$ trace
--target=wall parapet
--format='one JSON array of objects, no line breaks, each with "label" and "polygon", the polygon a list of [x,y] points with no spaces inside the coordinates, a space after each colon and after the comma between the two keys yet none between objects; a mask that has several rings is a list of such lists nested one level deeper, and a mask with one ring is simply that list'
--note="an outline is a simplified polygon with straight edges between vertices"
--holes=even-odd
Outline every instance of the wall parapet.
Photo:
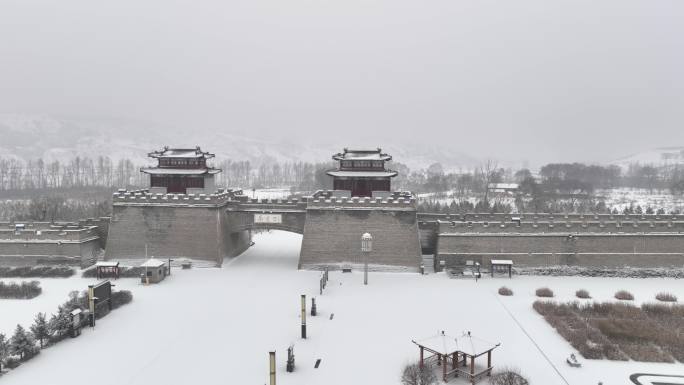
[{"label": "wall parapet", "polygon": [[586,232],[601,233],[677,233],[684,231],[684,221],[571,221],[566,221],[509,222],[502,221],[494,222],[476,222],[438,221],[440,234],[457,233],[582,233]]},{"label": "wall parapet", "polygon": [[130,203],[151,205],[158,204],[189,205],[205,204],[214,205],[223,204],[230,201],[242,199],[243,195],[241,190],[225,189],[220,189],[216,192],[211,194],[181,194],[169,193],[165,194],[157,193],[151,193],[146,189],[127,191],[129,190],[121,189],[114,193],[112,198],[113,204]]}]

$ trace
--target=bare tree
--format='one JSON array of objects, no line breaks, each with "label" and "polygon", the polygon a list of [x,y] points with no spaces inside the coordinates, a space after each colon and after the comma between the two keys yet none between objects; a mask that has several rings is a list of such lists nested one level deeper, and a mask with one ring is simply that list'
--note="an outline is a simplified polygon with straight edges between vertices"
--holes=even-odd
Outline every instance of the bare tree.
[{"label": "bare tree", "polygon": [[402,373],[401,380],[403,385],[433,385],[437,383],[437,378],[431,366],[429,365],[423,365],[423,367],[416,363],[412,364],[409,364],[405,366]]},{"label": "bare tree", "polygon": [[483,201],[487,206],[489,203],[489,194],[488,196],[489,188],[489,184],[493,183],[498,174],[498,165],[494,160],[488,159],[484,164],[480,166],[479,170],[481,179],[483,184],[484,194]]}]

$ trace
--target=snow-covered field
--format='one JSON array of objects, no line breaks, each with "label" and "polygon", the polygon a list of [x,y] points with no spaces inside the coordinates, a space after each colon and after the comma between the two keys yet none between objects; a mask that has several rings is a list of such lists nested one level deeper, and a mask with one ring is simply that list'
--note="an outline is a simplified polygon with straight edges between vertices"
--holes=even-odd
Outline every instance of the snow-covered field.
[{"label": "snow-covered field", "polygon": [[[37,357],[2,378],[2,385],[42,384],[105,384],[266,384],[268,380],[268,350],[277,350],[278,385],[340,384],[399,384],[400,367],[418,357],[418,350],[410,341],[435,334],[442,329],[454,336],[466,330],[481,338],[502,344],[493,354],[494,366],[518,366],[535,385],[566,384],[586,384],[625,385],[631,373],[683,374],[684,364],[654,364],[631,362],[585,361],[582,369],[569,368],[563,360],[574,350],[532,308],[535,289],[544,285],[552,288],[560,300],[572,300],[576,289],[588,289],[596,300],[609,300],[617,289],[626,289],[635,294],[637,303],[652,300],[657,292],[667,290],[684,299],[683,281],[660,279],[615,279],[564,277],[542,277],[486,278],[479,281],[449,279],[441,274],[422,276],[410,273],[371,273],[368,286],[362,285],[362,274],[332,272],[324,296],[317,295],[320,272],[296,270],[301,236],[280,231],[255,235],[256,245],[241,256],[225,263],[222,269],[174,270],[173,275],[159,285],[143,287],[134,279],[121,279],[116,282],[118,289],[131,289],[135,300],[102,319],[94,330],[88,329],[78,339],[69,339],[44,351]],[[91,279],[42,279],[44,294],[30,301],[0,301],[0,329],[9,333],[18,321],[28,325],[36,311],[53,311],[70,290],[84,288]],[[299,294],[317,297],[319,316],[308,318],[308,340],[300,340]],[[296,372],[285,372],[286,347],[295,344]],[[503,284],[515,291],[514,297],[500,297],[495,292]],[[322,358],[320,368],[314,369],[314,361]]]},{"label": "snow-covered field", "polygon": [[673,195],[668,191],[661,191],[655,190],[651,191],[647,189],[623,188],[615,188],[617,189],[599,190],[595,193],[600,196],[605,196],[605,202],[607,207],[614,208],[620,212],[630,205],[634,207],[640,206],[644,212],[648,206],[656,210],[662,208],[668,213],[675,210],[684,211],[684,195]]}]

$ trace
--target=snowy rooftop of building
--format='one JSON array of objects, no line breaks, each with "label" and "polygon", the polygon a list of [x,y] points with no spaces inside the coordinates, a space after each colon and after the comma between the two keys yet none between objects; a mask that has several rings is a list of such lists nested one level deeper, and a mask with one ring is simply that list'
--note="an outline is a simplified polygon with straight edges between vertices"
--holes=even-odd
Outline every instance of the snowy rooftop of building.
[{"label": "snowy rooftop of building", "polygon": [[94,265],[97,267],[114,267],[119,266],[119,262],[117,261],[99,261]]},{"label": "snowy rooftop of building", "polygon": [[513,265],[513,261],[511,260],[491,260],[491,264],[500,265]]},{"label": "snowy rooftop of building", "polygon": [[381,149],[379,148],[372,150],[354,150],[345,148],[344,152],[333,155],[333,160],[377,160],[388,161],[392,159],[390,155],[383,153]]},{"label": "snowy rooftop of building", "polygon": [[168,168],[150,167],[140,168],[141,172],[149,174],[166,175],[195,175],[212,174],[216,174],[220,172],[220,169],[210,168],[202,168],[198,169],[186,168]]},{"label": "snowy rooftop of building", "polygon": [[140,267],[147,267],[154,268],[163,266],[166,262],[162,260],[153,258],[150,258],[142,264],[141,263]]},{"label": "snowy rooftop of building", "polygon": [[439,354],[448,355],[456,352],[460,352],[470,356],[478,356],[499,346],[499,343],[495,344],[485,340],[474,337],[468,331],[459,337],[455,337],[447,335],[443,332],[434,336],[413,342],[430,350]]},{"label": "snowy rooftop of building", "polygon": [[160,151],[155,151],[148,154],[149,157],[156,158],[211,158],[215,155],[208,152],[203,152],[199,146],[190,149],[186,148],[170,148],[166,146]]},{"label": "snowy rooftop of building", "polygon": [[519,188],[519,184],[515,183],[489,183],[488,186],[489,189],[517,189]]},{"label": "snowy rooftop of building", "polygon": [[378,177],[382,178],[389,177],[393,177],[397,175],[397,171],[345,171],[334,170],[326,172],[329,175],[335,177]]}]

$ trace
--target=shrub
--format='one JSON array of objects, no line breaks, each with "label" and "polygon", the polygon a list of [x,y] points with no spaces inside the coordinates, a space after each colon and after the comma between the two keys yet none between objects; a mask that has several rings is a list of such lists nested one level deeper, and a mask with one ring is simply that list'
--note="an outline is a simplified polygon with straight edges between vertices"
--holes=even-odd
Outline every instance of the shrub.
[{"label": "shrub", "polygon": [[18,367],[21,363],[21,362],[18,358],[14,357],[10,357],[5,360],[5,364],[2,366],[10,369],[14,369]]},{"label": "shrub", "polygon": [[661,292],[657,294],[655,298],[660,301],[665,302],[677,302],[677,298],[674,294],[666,292]]},{"label": "shrub", "polygon": [[502,287],[498,289],[498,294],[502,295],[503,296],[511,296],[513,295],[513,291],[510,288],[503,286]]},{"label": "shrub", "polygon": [[437,384],[438,380],[431,366],[426,364],[421,368],[417,362],[413,364],[407,364],[402,371],[401,380],[402,385],[432,385]]},{"label": "shrub", "polygon": [[20,278],[66,278],[72,276],[74,273],[74,268],[67,266],[23,266],[21,267],[0,267],[0,277],[11,278],[19,277]]},{"label": "shrub", "polygon": [[519,369],[515,368],[503,368],[492,375],[490,379],[490,384],[495,385],[525,385],[529,384],[528,380],[520,373]]},{"label": "shrub", "polygon": [[132,301],[133,297],[131,292],[127,290],[122,290],[120,291],[116,291],[112,292],[111,300],[112,304],[112,309],[115,309],[119,307],[129,303]]},{"label": "shrub", "polygon": [[621,290],[617,292],[616,292],[614,297],[619,300],[634,300],[634,296],[629,292],[625,290]]},{"label": "shrub", "polygon": [[576,291],[576,297],[583,299],[590,299],[591,297],[588,291],[584,289],[579,289],[581,290]]},{"label": "shrub", "polygon": [[[125,267],[120,267],[120,272],[119,276],[122,278],[139,278],[144,272],[144,267],[127,267],[123,266]],[[87,269],[82,272],[82,278],[96,278],[96,268],[92,267]]]},{"label": "shrub", "polygon": [[1,281],[0,282],[0,298],[23,299],[31,299],[36,297],[42,293],[42,290],[38,281],[25,282],[21,282],[21,284],[15,283],[14,282],[7,284]]},{"label": "shrub", "polygon": [[554,295],[553,291],[550,289],[546,287],[542,288],[540,288],[536,290],[536,296],[541,297],[553,297]]}]

